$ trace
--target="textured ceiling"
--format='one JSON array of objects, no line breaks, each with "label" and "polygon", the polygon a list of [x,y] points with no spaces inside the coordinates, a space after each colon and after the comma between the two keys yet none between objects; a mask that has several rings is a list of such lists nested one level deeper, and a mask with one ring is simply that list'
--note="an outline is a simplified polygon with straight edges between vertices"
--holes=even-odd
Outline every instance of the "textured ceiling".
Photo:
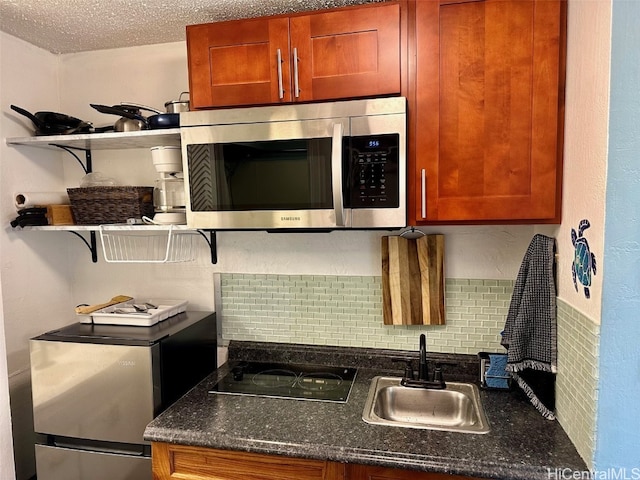
[{"label": "textured ceiling", "polygon": [[185,40],[185,25],[320,9],[356,4],[368,3],[381,0],[0,0],[0,30],[54,53],[68,53],[181,41]]}]

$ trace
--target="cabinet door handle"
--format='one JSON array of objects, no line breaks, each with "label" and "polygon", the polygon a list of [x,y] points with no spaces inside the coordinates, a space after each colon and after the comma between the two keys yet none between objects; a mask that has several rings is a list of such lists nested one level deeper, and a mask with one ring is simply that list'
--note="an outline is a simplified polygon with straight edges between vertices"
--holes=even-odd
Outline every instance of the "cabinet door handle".
[{"label": "cabinet door handle", "polygon": [[295,98],[299,98],[300,94],[299,83],[298,56],[297,48],[293,49],[294,72],[294,88]]},{"label": "cabinet door handle", "polygon": [[284,97],[283,79],[282,74],[282,58],[281,49],[277,49],[277,63],[278,85],[278,91],[279,99],[283,99]]},{"label": "cabinet door handle", "polygon": [[421,216],[423,219],[426,218],[426,169],[421,169]]}]

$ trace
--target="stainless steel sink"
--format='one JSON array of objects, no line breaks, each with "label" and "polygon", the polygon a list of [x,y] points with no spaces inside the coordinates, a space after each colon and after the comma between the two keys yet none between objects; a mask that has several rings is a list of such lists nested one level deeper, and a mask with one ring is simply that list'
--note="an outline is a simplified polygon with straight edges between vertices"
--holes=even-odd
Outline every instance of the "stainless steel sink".
[{"label": "stainless steel sink", "polygon": [[363,414],[363,420],[368,423],[380,425],[481,434],[489,432],[490,428],[480,400],[479,391],[475,384],[447,382],[445,390],[405,387],[401,385],[402,378],[377,376],[372,381]]}]

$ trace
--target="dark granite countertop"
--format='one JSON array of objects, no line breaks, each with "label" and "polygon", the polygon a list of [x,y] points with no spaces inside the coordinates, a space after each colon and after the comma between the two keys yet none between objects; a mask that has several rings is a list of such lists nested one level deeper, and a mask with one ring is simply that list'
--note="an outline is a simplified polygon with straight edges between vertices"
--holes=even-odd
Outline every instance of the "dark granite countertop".
[{"label": "dark granite countertop", "polygon": [[[484,435],[371,425],[361,419],[371,379],[380,374],[402,375],[401,366],[390,362],[393,357],[417,358],[417,352],[245,342],[231,342],[228,362],[212,374],[149,424],[145,432],[145,440],[179,444],[354,463],[509,480],[549,480],[558,469],[584,472],[588,468],[557,421],[546,420],[517,392],[481,390],[481,399],[492,430]],[[359,368],[348,402],[337,403],[215,394],[207,393],[229,370],[229,365],[241,360],[323,364]],[[447,366],[445,380],[476,381],[479,369],[477,357],[469,355],[441,355],[429,355],[429,361],[453,361],[457,367]]]}]

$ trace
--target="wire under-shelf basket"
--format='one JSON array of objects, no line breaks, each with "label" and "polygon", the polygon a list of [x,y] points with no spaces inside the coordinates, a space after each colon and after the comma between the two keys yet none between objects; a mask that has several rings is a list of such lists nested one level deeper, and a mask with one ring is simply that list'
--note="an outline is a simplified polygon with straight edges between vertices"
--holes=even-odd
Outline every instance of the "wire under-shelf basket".
[{"label": "wire under-shelf basket", "polygon": [[195,257],[193,241],[198,232],[184,231],[175,231],[172,226],[155,228],[151,227],[144,227],[139,230],[128,230],[101,225],[99,230],[104,257],[106,262],[111,263],[175,263],[193,261]]}]

